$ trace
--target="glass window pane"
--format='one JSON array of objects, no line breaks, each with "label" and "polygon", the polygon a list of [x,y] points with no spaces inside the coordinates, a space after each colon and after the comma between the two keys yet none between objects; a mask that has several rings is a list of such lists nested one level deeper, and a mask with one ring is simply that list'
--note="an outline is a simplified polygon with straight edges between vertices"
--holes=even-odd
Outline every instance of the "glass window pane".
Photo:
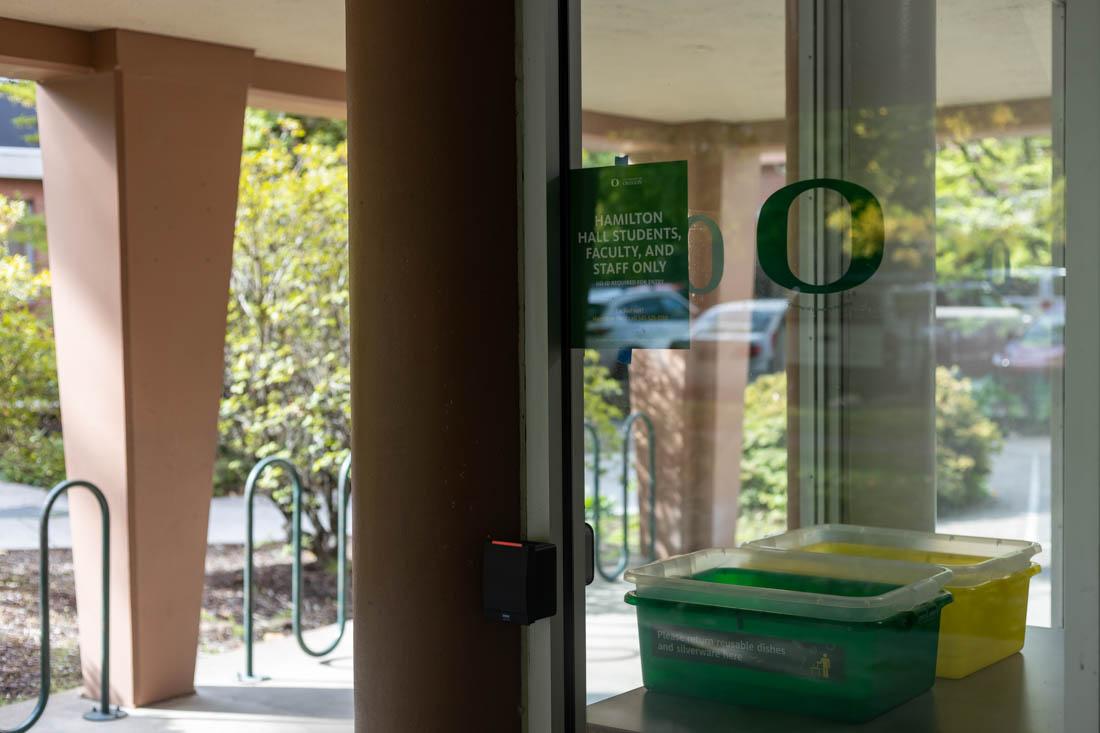
[{"label": "glass window pane", "polygon": [[[997,607],[1041,628],[1060,626],[1059,523],[1065,319],[1062,160],[1056,12],[1049,0],[1006,3],[806,0],[714,3],[695,1],[621,3],[589,0],[582,4],[582,142],[585,167],[687,161],[691,298],[684,304],[664,292],[591,292],[585,359],[586,517],[597,525],[599,577],[587,590],[587,697],[590,704],[641,687],[645,650],[638,637],[638,611],[622,599],[636,585],[623,581],[623,571],[657,559],[714,548],[733,548],[778,533],[830,523],[1041,543],[1038,575],[1029,578],[1025,560],[1015,602],[1000,600]],[[688,345],[670,337],[668,349],[604,347],[598,330],[616,311],[628,318],[690,320]]]}]

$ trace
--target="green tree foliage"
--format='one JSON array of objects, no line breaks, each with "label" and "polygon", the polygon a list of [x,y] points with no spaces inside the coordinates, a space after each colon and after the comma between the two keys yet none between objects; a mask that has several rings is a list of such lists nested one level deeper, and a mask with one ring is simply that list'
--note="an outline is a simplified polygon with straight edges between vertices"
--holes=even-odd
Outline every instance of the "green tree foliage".
[{"label": "green tree foliage", "polygon": [[45,253],[47,249],[45,219],[42,214],[26,212],[22,217],[11,229],[7,234],[6,239],[9,245],[27,246],[39,252]]},{"label": "green tree foliage", "polygon": [[622,410],[615,404],[622,393],[621,384],[612,378],[608,368],[599,364],[599,351],[589,349],[584,352],[584,372],[583,393],[585,421],[595,427],[601,441],[601,447],[605,452],[617,448],[619,444],[618,423],[623,417]]},{"label": "green tree foliage", "polygon": [[[54,341],[48,303],[50,282],[48,272],[35,273],[25,256],[9,253],[6,245],[0,243],[0,374],[4,375],[0,382],[0,475],[6,480],[40,486],[49,485],[63,478],[65,474],[60,425]],[[0,197],[0,237],[6,238],[25,215],[25,204]]]},{"label": "green tree foliage", "polygon": [[582,168],[613,166],[615,163],[616,153],[605,151],[591,151],[587,149],[582,149]]},{"label": "green tree foliage", "polygon": [[25,131],[24,139],[29,143],[38,143],[37,120],[35,110],[36,88],[34,82],[23,80],[0,78],[0,95],[12,102],[27,109],[27,113],[15,117],[11,120],[15,126]]},{"label": "green tree foliage", "polygon": [[1018,136],[1014,137],[964,138],[958,137],[943,144],[936,156],[936,179],[937,275],[940,280],[966,279],[986,279],[989,270],[999,271],[1006,263],[1011,268],[1051,265],[1052,241],[1060,219],[1061,197],[1053,180],[1053,150],[1050,136]]},{"label": "green tree foliage", "polygon": [[261,150],[274,146],[284,147],[293,154],[296,147],[303,142],[331,147],[338,146],[347,140],[347,121],[325,118],[298,116],[257,109],[248,109],[246,114],[243,147],[246,152]]},{"label": "green tree foliage", "polygon": [[[611,377],[609,369],[599,364],[599,351],[589,349],[584,352],[583,393],[585,422],[594,428],[600,442],[601,467],[607,466],[607,459],[621,446],[621,437],[618,431],[623,412],[615,403],[622,393],[621,384]],[[600,517],[610,517],[616,507],[609,495],[617,495],[620,490],[617,483],[610,485],[605,476],[601,480]],[[592,437],[585,432],[587,469],[591,472],[595,470]],[[594,496],[585,496],[585,521],[594,522],[596,508]],[[621,525],[609,520],[614,526],[612,535],[605,536],[603,544],[613,543],[618,547],[621,542]]]},{"label": "green tree foliage", "polygon": [[[266,129],[267,143],[246,149],[242,162],[226,344],[226,370],[220,416],[221,446],[217,481],[221,489],[239,489],[253,462],[269,455],[285,455],[300,469],[306,488],[304,511],[314,529],[310,545],[319,558],[330,558],[335,544],[336,490],[339,468],[350,448],[350,383],[346,145],[299,134],[300,122],[290,117]],[[289,521],[292,494],[284,477],[272,472],[266,484]],[[250,129],[263,129],[264,118],[249,114]]]}]

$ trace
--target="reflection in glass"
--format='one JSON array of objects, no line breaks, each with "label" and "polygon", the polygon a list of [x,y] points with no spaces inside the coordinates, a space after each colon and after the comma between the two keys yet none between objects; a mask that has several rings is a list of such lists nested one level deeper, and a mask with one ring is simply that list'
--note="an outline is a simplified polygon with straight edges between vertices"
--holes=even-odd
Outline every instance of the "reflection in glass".
[{"label": "reflection in glass", "polygon": [[[731,547],[791,528],[833,521],[1040,542],[1042,573],[1031,579],[1028,622],[1059,626],[1056,533],[1065,313],[1059,135],[1053,113],[1052,5],[1044,0],[1001,4],[977,14],[966,0],[726,3],[670,2],[638,4],[629,14],[611,1],[587,0],[582,6],[582,141],[585,166],[607,166],[624,154],[634,163],[687,160],[690,215],[705,215],[722,233],[722,276],[716,289],[674,303],[661,292],[592,292],[589,319],[611,336],[632,313],[674,313],[690,322],[690,350],[600,348],[601,332],[591,331],[585,361],[585,420],[601,425],[601,504],[591,501],[592,440],[588,441],[588,518],[601,511],[601,544],[608,566],[616,565],[625,532],[635,568],[652,542],[659,558],[711,547]],[[813,294],[782,288],[760,268],[755,251],[759,208],[776,190],[808,178],[841,178],[871,190],[883,206],[883,261],[869,281],[839,293]],[[833,283],[847,271],[869,224],[835,192],[812,188],[791,205],[786,240],[790,271],[807,283]],[[635,613],[622,601],[628,583],[600,581],[587,589],[588,698],[590,702],[641,686]],[[689,228],[690,282],[708,283],[715,265],[708,228],[696,223]],[[639,411],[654,421],[654,437],[635,426],[622,520],[622,420]],[[656,479],[656,531],[647,519],[650,479]]]}]

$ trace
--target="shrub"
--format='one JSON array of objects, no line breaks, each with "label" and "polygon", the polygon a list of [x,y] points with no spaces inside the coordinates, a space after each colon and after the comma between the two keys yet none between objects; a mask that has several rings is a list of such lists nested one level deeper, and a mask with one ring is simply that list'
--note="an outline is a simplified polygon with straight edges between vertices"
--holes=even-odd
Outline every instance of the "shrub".
[{"label": "shrub", "polygon": [[940,366],[936,372],[937,491],[939,512],[963,508],[980,502],[989,496],[988,477],[991,470],[993,457],[1003,446],[1002,434],[996,424],[983,413],[972,381],[959,376],[955,370]]},{"label": "shrub", "polygon": [[[760,377],[745,389],[743,453],[741,467],[740,510],[737,541],[747,541],[785,528],[787,504],[787,398],[786,374],[780,373]],[[948,368],[941,367],[936,370],[936,478],[939,509],[949,511],[973,505],[989,497],[988,479],[993,458],[1002,447],[1002,435],[996,424],[982,413],[974,383]]]},{"label": "shrub", "polygon": [[[0,373],[6,375],[0,381],[0,476],[9,481],[45,487],[64,478],[65,472],[60,425],[54,339],[48,304],[50,280],[48,272],[35,273],[25,256],[10,253],[6,245],[0,244]],[[0,236],[6,236],[23,217],[26,205],[0,197]]]},{"label": "shrub", "polygon": [[599,352],[589,349],[584,352],[583,395],[585,421],[593,426],[600,438],[603,455],[607,456],[609,451],[618,447],[620,438],[618,431],[619,422],[623,417],[623,411],[615,404],[622,391],[620,383],[611,377],[610,370],[599,363]]},{"label": "shrub", "polygon": [[[255,460],[271,455],[287,456],[301,471],[305,492],[303,512],[314,529],[306,544],[324,561],[334,555],[337,508],[336,491],[339,469],[350,448],[350,379],[346,145],[288,140],[271,133],[267,144],[246,150],[242,162],[227,331],[224,392],[221,404],[219,458],[215,477],[219,490],[238,490]],[[263,483],[289,521],[293,497],[287,482],[272,470]]]},{"label": "shrub", "polygon": [[[595,431],[599,443],[601,458],[601,469],[606,469],[609,460],[622,444],[618,429],[624,413],[614,402],[623,392],[620,383],[611,377],[610,370],[599,363],[599,353],[592,349],[584,351],[583,364],[583,387],[584,419]],[[623,527],[618,515],[621,510],[617,503],[621,490],[618,476],[602,475],[601,480],[601,493],[599,507],[603,536],[600,540],[603,547],[621,547]],[[592,489],[592,475],[595,471],[593,438],[586,429],[585,433],[586,479],[586,488]],[[584,499],[585,521],[594,525],[596,510],[595,497],[589,493]]]},{"label": "shrub", "polygon": [[746,387],[743,422],[743,440],[737,540],[742,543],[786,529],[787,501],[787,390],[785,373],[762,375]]}]

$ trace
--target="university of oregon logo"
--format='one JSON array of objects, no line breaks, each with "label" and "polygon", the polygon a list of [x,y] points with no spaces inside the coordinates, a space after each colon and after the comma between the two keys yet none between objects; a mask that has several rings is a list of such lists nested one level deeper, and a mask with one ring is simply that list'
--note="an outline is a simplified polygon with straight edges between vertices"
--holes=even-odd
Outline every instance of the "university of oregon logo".
[{"label": "university of oregon logo", "polygon": [[[855,183],[838,179],[819,178],[799,181],[779,189],[766,200],[760,211],[757,229],[757,250],[761,268],[774,282],[785,288],[807,294],[839,293],[857,287],[872,277],[882,262],[884,250],[884,225],[882,208],[876,197],[867,189]],[[801,193],[814,189],[828,189],[840,193],[849,203],[851,214],[851,260],[848,270],[838,280],[820,285],[805,282],[793,273],[787,256],[787,237],[790,206]]]}]

